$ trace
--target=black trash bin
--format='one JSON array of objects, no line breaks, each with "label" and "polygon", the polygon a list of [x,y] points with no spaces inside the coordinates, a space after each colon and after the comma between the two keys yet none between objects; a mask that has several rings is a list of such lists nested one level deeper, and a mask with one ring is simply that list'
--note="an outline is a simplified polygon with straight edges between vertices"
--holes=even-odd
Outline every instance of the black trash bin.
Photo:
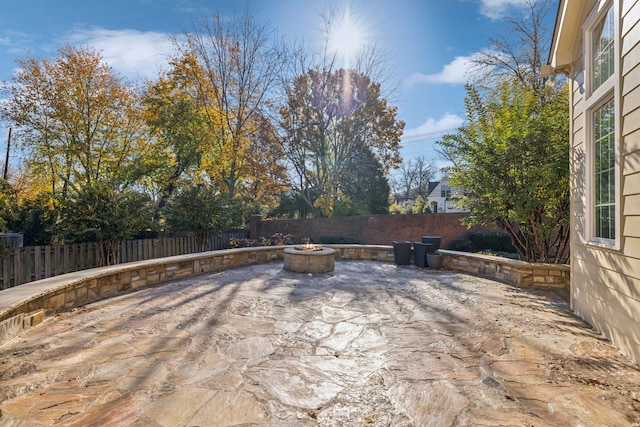
[{"label": "black trash bin", "polygon": [[441,244],[441,237],[439,236],[422,236],[422,243],[428,243],[432,244],[432,246],[428,251],[429,254],[438,250]]},{"label": "black trash bin", "polygon": [[431,243],[414,242],[414,262],[416,266],[421,267],[427,267],[427,261],[426,257],[427,253],[431,251],[432,245]]},{"label": "black trash bin", "polygon": [[407,241],[394,241],[393,244],[394,256],[394,260],[397,265],[410,265],[411,255],[411,242]]}]

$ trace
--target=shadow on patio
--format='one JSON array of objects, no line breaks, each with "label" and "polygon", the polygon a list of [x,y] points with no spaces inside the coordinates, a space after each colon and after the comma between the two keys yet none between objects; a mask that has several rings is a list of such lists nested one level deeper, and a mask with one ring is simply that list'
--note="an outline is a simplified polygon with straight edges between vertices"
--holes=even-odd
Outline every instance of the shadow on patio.
[{"label": "shadow on patio", "polygon": [[373,262],[339,261],[333,273],[314,276],[283,271],[281,263],[270,263],[197,276],[93,303],[47,320],[0,349],[0,424],[85,425],[92,423],[118,425],[374,425],[538,425],[637,425],[640,421],[640,372],[571,312],[565,300],[547,290],[527,290],[463,274]]}]

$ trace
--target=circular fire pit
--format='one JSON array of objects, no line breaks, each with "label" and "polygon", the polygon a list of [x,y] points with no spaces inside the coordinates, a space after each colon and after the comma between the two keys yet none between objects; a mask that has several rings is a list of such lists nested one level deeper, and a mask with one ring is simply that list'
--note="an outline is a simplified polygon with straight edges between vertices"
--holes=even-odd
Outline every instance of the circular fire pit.
[{"label": "circular fire pit", "polygon": [[331,248],[327,248],[315,246],[298,246],[296,247],[289,247],[284,249],[284,269],[291,272],[308,273],[314,273],[314,274],[330,272],[334,270],[335,258],[335,250]]}]

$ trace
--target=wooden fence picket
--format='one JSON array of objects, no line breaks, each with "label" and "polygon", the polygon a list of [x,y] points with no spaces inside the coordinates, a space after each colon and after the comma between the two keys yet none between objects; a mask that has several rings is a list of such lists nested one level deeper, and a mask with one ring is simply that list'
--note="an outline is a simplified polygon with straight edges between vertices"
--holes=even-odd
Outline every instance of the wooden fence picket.
[{"label": "wooden fence picket", "polygon": [[[97,243],[93,242],[73,244],[25,247],[10,249],[5,257],[0,260],[0,290],[37,280],[75,271],[92,268],[99,266],[99,249]],[[123,263],[199,252],[194,236],[189,236],[164,238],[122,241],[118,250],[118,262]],[[212,237],[207,249],[212,250],[223,249],[228,243],[231,238],[247,238],[247,231],[235,231]]]}]

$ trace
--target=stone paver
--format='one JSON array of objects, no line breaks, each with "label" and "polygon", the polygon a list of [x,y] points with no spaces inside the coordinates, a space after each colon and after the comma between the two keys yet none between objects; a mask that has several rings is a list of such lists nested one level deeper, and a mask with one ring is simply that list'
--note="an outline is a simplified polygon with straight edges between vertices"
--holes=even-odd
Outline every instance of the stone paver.
[{"label": "stone paver", "polygon": [[526,290],[462,274],[381,263],[338,261],[334,273],[313,276],[286,272],[278,262],[194,277],[96,302],[49,319],[0,348],[0,426],[88,425],[179,426],[536,426],[640,426],[640,371],[569,311],[566,301],[547,290]]}]

